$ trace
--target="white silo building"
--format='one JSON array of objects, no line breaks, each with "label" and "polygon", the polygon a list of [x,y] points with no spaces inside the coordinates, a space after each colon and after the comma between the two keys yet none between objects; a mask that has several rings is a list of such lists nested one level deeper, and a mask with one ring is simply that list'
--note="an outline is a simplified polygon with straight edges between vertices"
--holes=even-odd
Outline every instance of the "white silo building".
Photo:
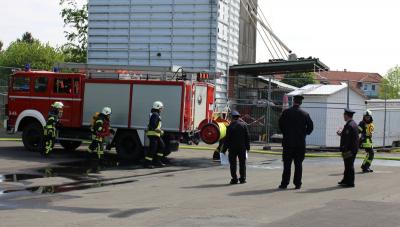
[{"label": "white silo building", "polygon": [[[89,0],[88,64],[115,65],[162,66],[171,66],[175,65],[182,66],[186,69],[222,73],[215,81],[216,85],[216,103],[222,106],[227,100],[227,78],[229,66],[240,63],[255,63],[256,29],[247,11],[252,9],[256,11],[257,0],[246,1],[242,4],[240,0]],[[241,11],[241,6],[246,6],[246,9]]]}]

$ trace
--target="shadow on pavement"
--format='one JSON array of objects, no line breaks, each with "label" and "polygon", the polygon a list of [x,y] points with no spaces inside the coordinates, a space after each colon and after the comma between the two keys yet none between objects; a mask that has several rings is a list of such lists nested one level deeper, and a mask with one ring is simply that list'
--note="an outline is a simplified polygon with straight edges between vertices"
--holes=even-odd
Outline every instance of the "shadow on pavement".
[{"label": "shadow on pavement", "polygon": [[299,193],[318,193],[332,191],[346,189],[346,188],[338,186],[332,186],[331,187],[319,188],[309,189],[302,191],[297,192]]},{"label": "shadow on pavement", "polygon": [[266,189],[258,190],[246,191],[230,193],[229,195],[232,196],[250,196],[257,195],[268,194],[282,191],[286,191],[278,188],[273,188],[271,189]]},{"label": "shadow on pavement", "polygon": [[182,187],[180,188],[187,189],[199,189],[212,188],[216,188],[225,187],[234,186],[228,183],[224,183],[226,184],[207,184],[194,186]]}]

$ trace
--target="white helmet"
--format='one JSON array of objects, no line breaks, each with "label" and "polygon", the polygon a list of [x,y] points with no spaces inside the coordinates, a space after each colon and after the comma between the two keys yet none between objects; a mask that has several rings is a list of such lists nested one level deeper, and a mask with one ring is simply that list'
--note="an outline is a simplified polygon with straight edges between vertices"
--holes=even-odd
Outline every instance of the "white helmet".
[{"label": "white helmet", "polygon": [[152,108],[158,110],[164,108],[164,106],[162,102],[160,101],[155,101],[153,104]]},{"label": "white helmet", "polygon": [[371,116],[372,118],[372,112],[371,111],[367,109],[364,113],[364,116]]},{"label": "white helmet", "polygon": [[112,113],[111,108],[109,107],[104,107],[102,111],[102,114],[107,115],[111,115]]},{"label": "white helmet", "polygon": [[61,102],[57,102],[59,101],[55,102],[52,104],[52,107],[58,109],[62,109],[64,106],[65,105]]}]

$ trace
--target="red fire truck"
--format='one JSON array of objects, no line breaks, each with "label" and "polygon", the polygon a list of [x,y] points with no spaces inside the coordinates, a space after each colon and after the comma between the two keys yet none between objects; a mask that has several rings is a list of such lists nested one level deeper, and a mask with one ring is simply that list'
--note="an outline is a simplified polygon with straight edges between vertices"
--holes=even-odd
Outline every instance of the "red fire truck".
[{"label": "red fire truck", "polygon": [[162,120],[167,151],[176,151],[181,140],[198,142],[198,125],[205,119],[210,119],[213,109],[215,86],[207,81],[208,73],[185,72],[181,69],[179,73],[166,67],[149,67],[91,66],[85,65],[79,68],[85,73],[67,73],[43,71],[19,71],[13,74],[10,80],[8,96],[7,117],[7,131],[11,133],[21,131],[23,144],[29,151],[36,151],[41,150],[43,130],[50,106],[55,101],[61,101],[64,105],[64,112],[61,121],[62,127],[59,131],[58,140],[63,147],[68,150],[75,150],[81,145],[82,141],[90,139],[90,126],[94,112],[100,112],[103,106],[112,107],[111,127],[115,129],[116,133],[111,144],[115,147],[119,157],[125,159],[138,159],[142,156],[147,140],[145,134],[152,104],[155,101],[162,101],[166,107],[162,114]]}]

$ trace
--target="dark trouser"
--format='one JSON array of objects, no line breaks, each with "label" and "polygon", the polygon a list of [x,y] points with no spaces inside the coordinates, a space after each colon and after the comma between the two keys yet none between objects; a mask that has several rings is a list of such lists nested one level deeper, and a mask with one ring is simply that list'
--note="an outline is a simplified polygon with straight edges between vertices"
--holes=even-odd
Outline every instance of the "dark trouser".
[{"label": "dark trouser", "polygon": [[44,150],[43,154],[45,155],[49,155],[50,153],[53,149],[55,144],[56,138],[53,136],[49,135],[44,137]]},{"label": "dark trouser", "polygon": [[238,179],[237,176],[237,159],[239,159],[239,169],[240,179],[245,180],[246,178],[246,151],[242,151],[236,152],[238,151],[233,151],[229,150],[229,154],[228,156],[229,158],[231,175],[232,179]]},{"label": "dark trouser", "polygon": [[373,148],[365,148],[365,150],[367,154],[362,164],[361,168],[364,170],[365,170],[369,169],[374,158],[374,152]]},{"label": "dark trouser", "polygon": [[44,143],[43,150],[43,155],[49,155],[50,153],[53,149],[55,144],[56,138],[56,134],[54,128],[45,128],[44,130],[44,134],[43,145]]},{"label": "dark trouser", "polygon": [[305,147],[299,147],[295,148],[284,148],[282,157],[284,166],[283,167],[283,171],[281,185],[286,186],[288,185],[290,181],[292,160],[294,162],[295,167],[293,183],[297,186],[301,186],[302,182],[302,162],[304,161],[305,155]]},{"label": "dark trouser", "polygon": [[355,176],[354,163],[356,155],[357,154],[353,154],[351,157],[345,158],[344,159],[344,165],[345,171],[344,169],[344,174],[342,182],[345,184],[349,185],[353,185],[355,180]]},{"label": "dark trouser", "polygon": [[93,135],[92,137],[92,141],[88,148],[89,153],[96,152],[99,159],[101,159],[104,153],[104,146],[103,144],[104,138]]},{"label": "dark trouser", "polygon": [[220,160],[220,152],[222,152],[224,144],[224,139],[221,139],[219,142],[219,144],[215,151],[214,150],[213,156],[213,160]]},{"label": "dark trouser", "polygon": [[148,136],[149,140],[149,148],[145,157],[145,159],[146,161],[161,160],[164,155],[165,144],[161,138],[156,136]]}]

